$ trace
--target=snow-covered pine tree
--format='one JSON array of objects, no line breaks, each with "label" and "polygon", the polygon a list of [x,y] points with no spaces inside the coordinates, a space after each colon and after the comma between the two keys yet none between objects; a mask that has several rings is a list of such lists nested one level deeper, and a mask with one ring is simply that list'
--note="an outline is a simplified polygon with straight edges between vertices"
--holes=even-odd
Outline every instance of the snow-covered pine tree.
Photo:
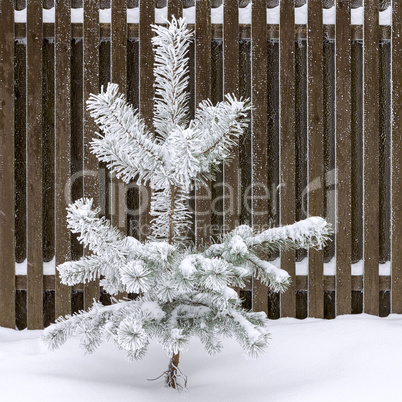
[{"label": "snow-covered pine tree", "polygon": [[102,287],[113,296],[122,291],[139,294],[135,300],[120,300],[107,307],[97,302],[89,311],[59,319],[44,332],[44,339],[52,349],[59,347],[72,335],[80,335],[82,346],[89,352],[93,352],[102,341],[112,341],[118,348],[126,350],[129,360],[137,360],[144,356],[151,338],[157,340],[171,359],[168,369],[165,373],[167,386],[178,388],[178,375],[179,354],[187,349],[191,337],[198,336],[209,354],[214,354],[222,350],[222,336],[235,336],[248,356],[255,357],[267,347],[268,334],[266,313],[243,310],[239,296],[231,287],[244,287],[246,281],[254,276],[275,291],[283,291],[289,283],[289,274],[258,257],[263,253],[286,248],[322,247],[328,239],[331,229],[324,219],[316,216],[285,227],[273,228],[259,233],[244,225],[223,236],[220,242],[200,250],[191,245],[187,236],[191,223],[191,215],[188,208],[189,192],[207,179],[212,179],[220,164],[229,161],[232,148],[247,124],[248,101],[227,94],[224,101],[213,106],[209,100],[199,103],[194,119],[189,122],[188,93],[188,50],[191,36],[184,19],[174,19],[166,26],[153,26],[156,35],[153,39],[155,58],[154,72],[156,89],[153,127],[147,127],[139,115],[118,92],[118,87],[112,83],[98,95],[92,95],[86,104],[100,129],[98,136],[92,143],[92,152],[125,182],[135,179],[140,184],[147,184],[154,190],[151,204],[152,234],[146,242],[140,242],[132,237],[123,235],[103,217],[98,217],[99,209],[94,209],[90,199],[80,199],[68,207],[68,222],[72,232],[79,234],[79,241],[91,250],[92,254],[77,261],[66,262],[58,267],[62,282],[68,286],[101,278]]}]

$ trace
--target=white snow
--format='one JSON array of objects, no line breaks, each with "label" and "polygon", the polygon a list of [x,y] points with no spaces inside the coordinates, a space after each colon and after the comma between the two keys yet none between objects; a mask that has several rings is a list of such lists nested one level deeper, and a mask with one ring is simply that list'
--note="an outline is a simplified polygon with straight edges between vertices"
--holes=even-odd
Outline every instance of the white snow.
[{"label": "white snow", "polygon": [[334,6],[328,9],[323,8],[323,24],[326,25],[334,25],[336,20],[336,7]]},{"label": "white snow", "polygon": [[[308,258],[304,258],[303,260],[296,262],[296,276],[308,276]],[[334,256],[328,263],[324,263],[324,276],[336,276],[336,261]],[[356,263],[351,264],[351,275],[356,276],[362,276],[364,272],[364,263],[362,259]],[[390,260],[382,264],[379,264],[379,276],[391,276],[391,265]],[[279,258],[269,262],[274,265],[278,268],[280,268],[280,258]]]},{"label": "white snow", "polygon": [[[308,259],[306,258],[296,263],[296,276],[308,276]],[[336,262],[334,257],[328,263],[324,263],[324,276],[335,276],[336,272]],[[43,263],[43,275],[55,275],[56,270],[55,265],[55,257],[51,261]],[[364,266],[363,259],[355,264],[351,264],[351,275],[356,276],[363,276]],[[379,276],[391,276],[391,265],[390,260],[382,264],[379,264]],[[183,272],[183,274],[190,276],[195,269],[192,265],[191,261],[183,260],[180,268]],[[15,275],[27,275],[27,260],[25,260],[21,263],[15,263]],[[280,258],[268,262],[278,268],[280,268]]]},{"label": "white snow", "polygon": [[[295,24],[303,25],[307,24],[307,4],[295,8]],[[351,25],[363,25],[364,17],[364,7],[351,9]],[[280,6],[272,8],[267,8],[267,24],[279,24],[280,18]],[[239,8],[239,24],[251,24],[251,2],[245,8]],[[335,6],[328,9],[323,9],[323,23],[326,25],[335,25],[336,10]],[[211,10],[211,24],[223,24],[223,5],[220,6]],[[392,8],[388,7],[386,10],[379,12],[379,25],[391,25],[392,21]],[[71,23],[83,23],[83,8],[71,8]],[[139,8],[127,8],[127,23],[139,23]],[[55,7],[48,9],[43,9],[43,23],[54,23],[55,19]],[[100,23],[111,23],[111,8],[99,9],[99,19]],[[183,15],[189,24],[195,24],[195,7],[183,8]],[[164,23],[167,16],[167,7],[155,9],[155,23]],[[27,18],[26,9],[15,10],[15,23],[25,23]]]},{"label": "white snow", "polygon": [[187,257],[182,260],[179,266],[179,269],[184,277],[186,278],[190,278],[196,271],[196,269],[192,263],[192,262],[191,258]]},{"label": "white snow", "polygon": [[[43,262],[43,274],[46,275],[55,275],[56,271],[55,256],[51,261],[47,262]],[[27,275],[27,259],[26,259],[21,263],[15,263],[15,275]]]},{"label": "white snow", "polygon": [[246,360],[242,355],[242,350],[235,340],[225,340],[223,352],[213,357],[208,356],[199,342],[195,340],[190,344],[189,351],[181,355],[180,368],[188,377],[188,391],[180,394],[163,386],[163,380],[147,381],[158,376],[167,368],[168,358],[158,345],[151,343],[149,352],[142,361],[135,363],[126,362],[124,351],[119,351],[112,344],[102,345],[93,355],[85,355],[79,345],[79,339],[74,339],[55,352],[48,351],[40,339],[42,331],[16,331],[0,328],[0,360],[1,400],[9,402],[37,402],[54,399],[60,402],[66,402],[75,399],[88,402],[130,401],[155,402],[159,401],[170,402],[241,402],[248,400],[255,402],[333,402],[342,400],[349,401],[397,401],[401,399],[400,380],[402,373],[402,315],[397,315],[381,318],[365,315],[349,315],[330,320],[309,319],[301,320],[286,318],[270,322],[271,341],[267,352],[256,360]]}]

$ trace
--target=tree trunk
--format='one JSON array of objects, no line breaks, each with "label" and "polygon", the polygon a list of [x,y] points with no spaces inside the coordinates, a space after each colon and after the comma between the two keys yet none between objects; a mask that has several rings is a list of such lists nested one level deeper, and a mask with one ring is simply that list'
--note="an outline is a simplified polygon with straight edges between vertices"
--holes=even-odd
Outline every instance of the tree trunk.
[{"label": "tree trunk", "polygon": [[173,388],[176,389],[178,384],[177,383],[178,366],[179,362],[179,351],[177,354],[173,354],[170,361],[166,377],[166,381],[168,386]]}]

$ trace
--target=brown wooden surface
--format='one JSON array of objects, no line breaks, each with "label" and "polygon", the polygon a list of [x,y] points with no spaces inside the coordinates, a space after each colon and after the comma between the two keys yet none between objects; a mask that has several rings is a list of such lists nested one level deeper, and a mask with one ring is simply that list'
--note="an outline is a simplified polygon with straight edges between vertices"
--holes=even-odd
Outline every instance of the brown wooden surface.
[{"label": "brown wooden surface", "polygon": [[393,88],[392,95],[393,99],[392,134],[392,201],[392,244],[391,248],[392,276],[391,313],[402,314],[402,248],[401,244],[402,232],[402,73],[402,6],[401,2],[393,2],[392,51],[392,76]]},{"label": "brown wooden surface", "polygon": [[[268,168],[267,163],[267,58],[266,23],[265,0],[254,0],[252,4],[252,25],[251,54],[252,66],[251,89],[252,111],[251,115],[252,131],[252,212],[252,224],[254,229],[261,232],[268,224],[268,211],[269,209],[267,187],[267,173]],[[253,292],[252,305],[254,311],[263,311],[268,313],[268,288],[261,284],[260,280],[252,279]]]},{"label": "brown wooden surface", "polygon": [[41,101],[42,97],[42,0],[27,0],[27,7],[27,247],[28,277],[27,300],[27,323],[28,329],[39,329],[43,327],[43,287],[42,224],[42,105]]},{"label": "brown wooden surface", "polygon": [[[15,186],[15,261],[19,263],[23,262],[26,258],[26,190],[26,45],[17,40],[14,49],[14,92],[15,96],[14,107],[14,154]],[[2,71],[7,71],[7,69],[2,69]]]},{"label": "brown wooden surface", "polygon": [[[152,44],[151,40],[153,36],[150,24],[154,24],[154,10],[155,4],[154,0],[144,0],[140,2],[139,16],[140,15],[139,33],[140,45],[140,63],[139,67],[140,77],[140,83],[139,110],[141,115],[149,129],[153,129],[153,110],[154,104],[153,99],[154,93],[153,82],[154,84],[153,69],[154,56],[152,49]],[[140,203],[141,207],[140,226],[140,239],[143,241],[150,232],[149,228],[151,217],[149,213],[151,197],[151,190],[147,187],[140,187]]]},{"label": "brown wooden surface", "polygon": [[55,215],[54,211],[55,203],[55,135],[54,131],[55,109],[54,99],[55,95],[54,40],[44,39],[42,50],[42,61],[43,65],[42,70],[42,163],[42,199],[43,197],[42,221],[43,257],[43,261],[48,262],[52,260],[54,256],[54,240]]},{"label": "brown wooden surface", "polygon": [[[292,224],[295,220],[295,130],[294,124],[295,118],[294,90],[295,86],[294,79],[295,75],[294,66],[294,52],[295,48],[294,33],[294,9],[293,0],[283,0],[280,4],[280,109],[280,212],[280,221],[281,225]],[[281,267],[288,272],[293,280],[287,291],[281,295],[281,317],[295,317],[296,311],[295,280],[295,251],[281,251]]]},{"label": "brown wooden surface", "polygon": [[[120,93],[127,94],[127,0],[112,0],[111,9],[111,56],[110,60],[111,72],[111,82],[118,84]],[[110,184],[110,189],[112,201],[112,206],[111,221],[114,226],[118,227],[122,233],[127,234],[127,185],[113,175]],[[121,292],[115,297],[118,299],[128,296],[125,292]]]},{"label": "brown wooden surface", "polygon": [[379,58],[378,50],[379,36],[379,17],[378,0],[365,0],[364,5],[364,312],[368,314],[379,315],[379,271],[378,267],[379,259],[379,143],[379,80],[378,76],[379,70],[378,66]]},{"label": "brown wooden surface", "polygon": [[0,326],[11,328],[15,328],[15,310],[14,306],[15,298],[14,273],[15,257],[14,217],[15,213],[14,202],[14,190],[15,186],[14,177],[14,28],[14,2],[10,0],[0,1],[0,12],[2,19],[0,26],[0,97],[1,101],[0,112],[0,175],[1,179],[0,196],[0,278]]},{"label": "brown wooden surface", "polygon": [[183,13],[183,0],[167,0],[167,8],[168,6],[167,12],[167,16],[168,20],[170,20],[173,14],[176,18],[178,18],[182,17]]},{"label": "brown wooden surface", "polygon": [[[195,82],[195,100],[196,106],[202,101],[210,97],[211,89],[211,84],[210,80],[211,74],[211,27],[210,14],[211,4],[210,0],[196,1],[196,16],[195,39],[195,73],[196,77]],[[196,245],[208,244],[210,240],[211,212],[210,210],[211,194],[210,185],[200,187],[196,192],[196,206],[195,217]]]},{"label": "brown wooden surface", "polygon": [[359,41],[352,41],[351,44],[351,158],[351,255],[351,262],[355,263],[363,259],[364,237],[363,207],[364,203],[363,182],[363,168],[364,150],[363,139],[364,135],[363,126],[364,122],[363,75],[363,44]]},{"label": "brown wooden surface", "polygon": [[[238,14],[238,0],[226,0],[224,3],[223,38],[223,51],[224,69],[223,78],[224,94],[233,94],[239,97],[239,43],[238,39],[239,35]],[[227,231],[233,230],[239,223],[239,202],[241,202],[241,196],[239,192],[239,150],[237,145],[233,151],[234,155],[233,159],[229,165],[224,166],[224,183],[225,187],[224,198],[224,229]]]},{"label": "brown wooden surface", "polygon": [[[55,17],[55,108],[58,112],[55,115],[55,200],[55,252],[56,266],[71,259],[71,232],[67,227],[66,210],[71,194],[65,193],[65,187],[71,175],[71,56],[71,28],[68,20],[70,13],[70,0],[56,0]],[[55,316],[71,314],[71,288],[61,284],[58,272],[56,272],[56,281]]]},{"label": "brown wooden surface", "polygon": [[[309,3],[308,14],[308,109],[308,181],[309,185],[308,198],[308,216],[323,216],[323,188],[324,184],[323,179],[323,154],[324,150],[323,143],[323,36],[322,13],[322,0]],[[323,271],[323,251],[319,251],[311,249],[308,254],[309,261],[308,292],[308,313],[310,317],[323,318],[324,312],[324,301],[323,296],[324,292]]]},{"label": "brown wooden surface", "polygon": [[[90,143],[95,136],[97,127],[86,108],[86,103],[91,93],[98,94],[99,92],[99,0],[84,1],[84,23],[83,32],[84,48],[83,53],[84,77],[83,82],[84,88],[83,92],[84,102],[84,197],[93,198],[95,207],[99,205],[98,166],[98,160],[90,151]],[[100,295],[99,284],[98,280],[85,285],[84,308],[87,309],[93,305],[93,299],[98,300]],[[89,253],[86,249],[85,253]]]},{"label": "brown wooden surface", "polygon": [[337,191],[336,196],[336,261],[337,265],[336,280],[336,309],[337,315],[350,314],[351,310],[351,218],[351,145],[350,137],[351,133],[351,95],[350,90],[351,86],[350,43],[350,0],[337,0],[336,7],[336,167],[337,171],[336,180]]},{"label": "brown wooden surface", "polygon": [[[113,0],[111,6],[111,78],[111,82],[118,84],[120,93],[126,94],[127,90],[127,7],[126,0]],[[124,183],[113,175],[112,181],[110,185],[111,199],[111,218],[112,224],[120,229],[125,234],[127,230],[127,204],[126,200],[127,194],[127,189]]]}]

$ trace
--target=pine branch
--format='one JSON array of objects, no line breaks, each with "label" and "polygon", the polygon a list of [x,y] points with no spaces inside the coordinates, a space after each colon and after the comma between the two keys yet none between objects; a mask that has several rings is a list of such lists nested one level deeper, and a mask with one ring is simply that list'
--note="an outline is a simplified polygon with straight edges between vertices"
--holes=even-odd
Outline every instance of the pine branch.
[{"label": "pine branch", "polygon": [[172,21],[165,27],[161,25],[152,25],[153,31],[157,34],[152,39],[155,56],[154,66],[155,88],[154,125],[158,134],[166,139],[170,132],[177,127],[187,125],[189,111],[188,102],[189,97],[188,92],[189,74],[188,51],[191,38],[191,33],[188,29],[184,19],[181,18],[177,20],[173,17]]},{"label": "pine branch", "polygon": [[[320,217],[311,217],[287,226],[272,228],[256,234],[248,225],[241,225],[228,234],[223,237],[221,243],[212,245],[204,252],[205,256],[221,256],[232,261],[239,252],[236,248],[240,247],[239,239],[241,239],[243,250],[239,255],[245,255],[248,251],[257,252],[261,251],[268,253],[278,250],[296,249],[303,248],[312,248],[320,249],[324,247],[330,239],[330,235],[333,233],[332,226]],[[236,242],[232,241],[236,238]]]},{"label": "pine branch", "polygon": [[97,95],[92,94],[87,102],[87,108],[97,124],[104,134],[98,134],[99,138],[92,140],[92,150],[99,160],[107,163],[108,168],[115,172],[117,177],[127,182],[137,177],[140,183],[145,184],[150,181],[156,171],[163,175],[163,162],[161,158],[161,147],[156,142],[152,134],[146,129],[145,124],[134,109],[126,101],[124,96],[118,94],[118,85],[109,83],[106,90]]},{"label": "pine branch", "polygon": [[201,133],[198,138],[200,142],[200,153],[208,159],[212,163],[216,165],[217,162],[227,161],[232,155],[231,148],[236,144],[236,140],[243,132],[247,126],[249,121],[247,113],[250,108],[248,101],[238,100],[234,97],[230,95],[226,95],[226,101],[218,103],[215,107],[210,101],[203,101],[199,106],[197,110],[193,128]]},{"label": "pine branch", "polygon": [[97,256],[91,256],[89,257],[82,257],[79,261],[74,261],[66,262],[58,266],[57,269],[59,272],[61,280],[61,283],[70,286],[81,283],[84,283],[95,280],[96,278],[100,278],[101,275],[105,275],[107,266],[107,261]]}]

